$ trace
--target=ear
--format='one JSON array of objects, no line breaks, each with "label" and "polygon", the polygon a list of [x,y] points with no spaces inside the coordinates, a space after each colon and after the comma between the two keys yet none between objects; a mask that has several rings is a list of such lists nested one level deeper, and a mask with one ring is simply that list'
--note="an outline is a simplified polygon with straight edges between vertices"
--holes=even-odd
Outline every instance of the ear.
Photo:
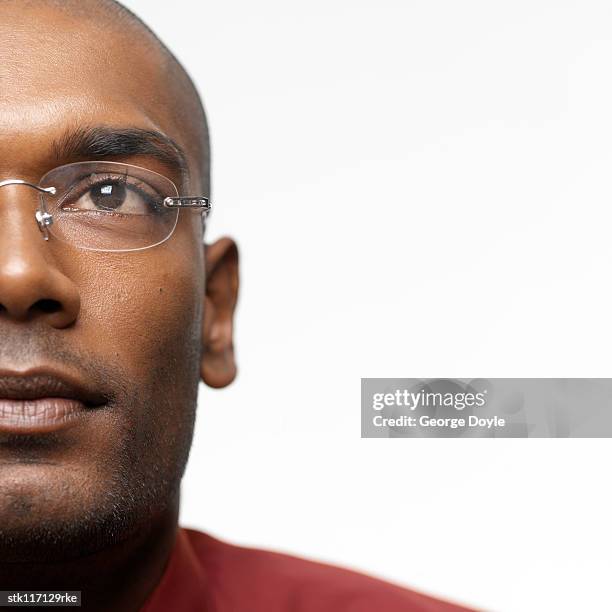
[{"label": "ear", "polygon": [[234,380],[237,371],[234,354],[233,341],[233,317],[237,301],[239,281],[238,266],[238,248],[231,238],[224,237],[212,244],[205,246],[206,282],[203,327],[203,346],[201,366],[201,377],[206,384],[214,388],[220,388],[228,385]]}]

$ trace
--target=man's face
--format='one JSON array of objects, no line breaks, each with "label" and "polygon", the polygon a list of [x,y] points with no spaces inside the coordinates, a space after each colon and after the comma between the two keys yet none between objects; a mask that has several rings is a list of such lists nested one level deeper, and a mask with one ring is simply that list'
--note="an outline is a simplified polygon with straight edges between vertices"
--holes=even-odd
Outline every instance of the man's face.
[{"label": "man's face", "polygon": [[[118,540],[172,509],[190,446],[202,354],[213,322],[202,323],[205,289],[201,217],[192,211],[181,212],[175,233],[167,242],[150,249],[126,253],[83,251],[52,239],[46,243],[34,219],[39,194],[28,187],[12,185],[0,188],[0,414],[5,386],[52,375],[86,387],[92,398],[77,417],[46,431],[8,430],[0,417],[0,537],[10,557],[11,544],[16,559],[52,550],[52,543],[62,539],[58,549],[49,555],[67,556],[106,545],[108,536]],[[201,193],[205,186],[199,173],[193,136],[185,117],[185,106],[160,67],[160,52],[133,32],[71,16],[42,4],[1,3],[0,9],[0,179],[19,178],[35,183],[53,167],[82,160],[62,147],[79,128],[140,129],[159,132],[171,138],[185,151],[191,179],[186,185],[176,167],[144,152],[106,158],[148,168],[169,177],[186,196]]]}]

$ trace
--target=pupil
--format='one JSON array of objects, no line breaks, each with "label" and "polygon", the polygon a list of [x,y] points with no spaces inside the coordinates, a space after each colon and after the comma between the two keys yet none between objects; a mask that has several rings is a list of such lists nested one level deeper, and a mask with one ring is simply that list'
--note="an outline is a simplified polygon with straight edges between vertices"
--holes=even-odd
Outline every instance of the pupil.
[{"label": "pupil", "polygon": [[96,207],[108,210],[114,210],[118,208],[124,203],[126,196],[126,188],[124,185],[115,183],[108,183],[93,187],[91,191],[91,198]]}]

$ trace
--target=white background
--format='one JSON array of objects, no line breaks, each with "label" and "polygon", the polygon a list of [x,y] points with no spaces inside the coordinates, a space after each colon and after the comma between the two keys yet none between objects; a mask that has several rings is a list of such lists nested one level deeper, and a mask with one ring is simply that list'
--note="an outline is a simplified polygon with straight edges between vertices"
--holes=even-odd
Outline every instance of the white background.
[{"label": "white background", "polygon": [[209,238],[232,234],[242,251],[242,289],[237,323],[238,381],[225,391],[202,390],[195,442],[183,489],[182,522],[233,542],[271,548],[353,567],[412,587],[486,609],[504,611],[610,610],[610,471],[612,448],[610,440],[360,440],[360,377],[482,377],[611,376],[612,153],[612,8],[609,2],[329,0],[189,1],[158,2],[131,0],[126,2],[158,32],[192,73],[206,102],[213,140],[214,209]]}]

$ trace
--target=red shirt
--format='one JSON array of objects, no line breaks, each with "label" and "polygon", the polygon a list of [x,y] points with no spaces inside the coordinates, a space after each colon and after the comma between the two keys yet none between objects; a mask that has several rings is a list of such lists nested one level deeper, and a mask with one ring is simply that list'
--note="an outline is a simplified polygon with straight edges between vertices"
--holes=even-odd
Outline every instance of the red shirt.
[{"label": "red shirt", "polygon": [[198,531],[181,528],[166,570],[160,582],[140,612],[390,612],[466,612],[466,608],[441,601],[355,572],[278,553],[229,545]]}]

